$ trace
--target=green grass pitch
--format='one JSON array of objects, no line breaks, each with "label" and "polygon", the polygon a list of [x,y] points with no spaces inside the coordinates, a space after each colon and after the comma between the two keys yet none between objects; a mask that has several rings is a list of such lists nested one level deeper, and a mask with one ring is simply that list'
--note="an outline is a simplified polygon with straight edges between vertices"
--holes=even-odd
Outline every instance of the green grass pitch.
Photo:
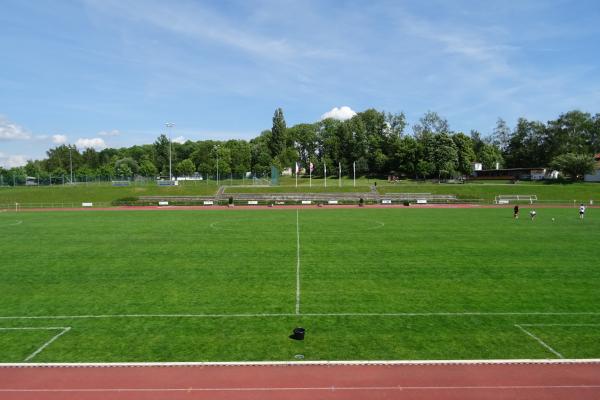
[{"label": "green grass pitch", "polygon": [[[0,213],[0,362],[212,361],[294,360],[301,353],[305,360],[476,359],[537,358],[600,358],[600,271],[599,264],[600,218],[596,209],[590,209],[585,221],[579,221],[576,209],[539,209],[535,222],[524,215],[513,221],[511,209],[321,209],[178,211],[129,211]],[[306,340],[297,342],[288,337],[295,326],[306,327]]]}]

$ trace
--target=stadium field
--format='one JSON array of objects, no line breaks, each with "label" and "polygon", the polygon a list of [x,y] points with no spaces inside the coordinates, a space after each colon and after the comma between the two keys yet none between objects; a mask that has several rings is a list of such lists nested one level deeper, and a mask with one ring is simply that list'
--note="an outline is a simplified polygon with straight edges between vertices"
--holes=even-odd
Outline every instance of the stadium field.
[{"label": "stadium field", "polygon": [[[599,265],[600,217],[592,208],[581,222],[573,209],[540,209],[534,222],[525,215],[514,221],[510,209],[321,209],[180,211],[0,212],[0,362],[235,361],[292,360],[489,359],[560,358],[600,358],[600,272]],[[306,339],[299,342],[288,337],[297,325],[306,328]]]}]

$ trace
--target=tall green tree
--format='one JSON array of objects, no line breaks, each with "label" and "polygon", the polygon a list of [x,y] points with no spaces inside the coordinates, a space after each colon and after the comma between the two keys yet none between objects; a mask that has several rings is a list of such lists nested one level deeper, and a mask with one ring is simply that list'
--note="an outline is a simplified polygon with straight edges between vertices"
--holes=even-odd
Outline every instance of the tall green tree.
[{"label": "tall green tree", "polygon": [[317,138],[317,128],[316,124],[298,124],[288,129],[288,136],[292,139],[295,144],[299,158],[303,165],[307,165],[311,162],[315,163],[317,159],[317,149],[318,145]]},{"label": "tall green tree", "polygon": [[175,171],[177,176],[191,176],[195,173],[196,168],[192,160],[188,159],[186,159],[179,162],[176,166]]},{"label": "tall green tree", "polygon": [[585,174],[593,172],[595,167],[595,161],[593,157],[589,155],[572,153],[565,153],[567,154],[560,155],[554,158],[551,163],[552,167],[557,170],[568,176],[573,180],[579,180],[583,179]]},{"label": "tall green tree", "polygon": [[389,113],[385,113],[385,133],[388,138],[395,138],[400,139],[404,135],[404,131],[407,125],[405,114],[401,112],[395,114]]},{"label": "tall green tree", "polygon": [[[155,158],[154,163],[158,170],[160,174],[164,176],[169,174],[169,161],[170,141],[166,135],[162,134],[156,140],[153,145]],[[176,161],[171,148],[171,156],[173,166]]]},{"label": "tall green tree", "polygon": [[552,157],[567,153],[577,153],[581,154],[594,152],[593,144],[595,135],[594,128],[594,122],[590,114],[576,110],[562,114],[555,120],[548,122],[546,135],[547,145],[545,149]]},{"label": "tall green tree", "polygon": [[448,121],[440,116],[436,112],[428,111],[424,116],[420,118],[419,122],[413,126],[414,135],[419,139],[422,135],[429,134],[449,133],[450,131]]},{"label": "tall green tree", "polygon": [[272,120],[272,126],[269,147],[272,157],[275,158],[282,154],[284,152],[286,145],[286,124],[282,108],[277,108],[274,113]]},{"label": "tall green tree", "polygon": [[491,144],[485,144],[478,150],[477,155],[477,159],[482,165],[484,169],[494,169],[497,165],[502,166],[504,162],[501,151],[495,146]]},{"label": "tall green tree", "polygon": [[139,166],[139,173],[141,176],[150,178],[151,177],[156,177],[158,173],[158,171],[156,167],[150,160],[146,158],[147,159],[142,159]]},{"label": "tall green tree", "polygon": [[269,146],[271,131],[269,130],[265,130],[257,137],[250,141],[251,153],[251,169],[255,174],[262,175],[269,174],[271,170],[272,160],[270,153]]},{"label": "tall green tree", "polygon": [[441,132],[443,133],[436,134],[433,141],[434,145],[433,151],[431,152],[432,156],[431,162],[433,165],[435,173],[440,180],[442,176],[452,176],[456,169],[458,160],[458,152],[451,136],[447,133]]},{"label": "tall green tree", "polygon": [[509,168],[521,167],[525,168],[532,167],[541,167],[548,164],[552,155],[547,150],[546,131],[546,127],[542,122],[534,121],[529,121],[524,118],[520,118],[514,131],[510,139],[508,146],[504,152],[506,161]]},{"label": "tall green tree", "polygon": [[506,151],[510,144],[512,134],[511,130],[504,119],[498,118],[496,125],[493,131],[492,138],[492,143],[496,146],[502,151]]},{"label": "tall green tree", "polygon": [[223,145],[230,150],[231,158],[231,168],[233,173],[239,176],[251,170],[251,146],[247,141],[243,140],[229,140]]},{"label": "tall green tree", "polygon": [[[133,158],[129,157],[124,158],[120,159],[115,162],[115,169],[118,175],[129,176],[136,174],[139,170],[139,166],[137,162]],[[122,172],[127,170],[129,173],[128,175]],[[122,166],[127,166],[125,167]]]},{"label": "tall green tree", "polygon": [[472,170],[472,163],[476,160],[476,155],[474,149],[473,141],[469,137],[462,133],[458,133],[452,136],[452,137],[457,153],[456,170],[461,174],[467,176],[471,174]]},{"label": "tall green tree", "polygon": [[62,168],[66,171],[70,171],[72,161],[73,170],[75,170],[81,166],[81,155],[75,145],[61,145],[50,149],[46,152],[47,156],[47,168],[50,170],[54,170],[58,168]]}]

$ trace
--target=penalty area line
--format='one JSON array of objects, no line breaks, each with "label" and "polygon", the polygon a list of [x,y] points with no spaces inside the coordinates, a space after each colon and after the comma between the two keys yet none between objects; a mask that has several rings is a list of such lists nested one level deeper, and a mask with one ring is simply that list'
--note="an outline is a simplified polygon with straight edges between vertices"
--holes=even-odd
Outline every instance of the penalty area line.
[{"label": "penalty area line", "polygon": [[515,327],[519,328],[522,331],[529,336],[534,339],[545,348],[554,354],[561,359],[564,359],[565,357],[546,343],[541,339],[529,331],[518,324],[515,324]]},{"label": "penalty area line", "polygon": [[24,363],[29,361],[40,353],[46,348],[60,337],[69,331],[72,327],[9,327],[7,328],[0,328],[0,331],[9,331],[32,330],[60,330],[60,332],[51,338],[32,353],[24,359]]}]

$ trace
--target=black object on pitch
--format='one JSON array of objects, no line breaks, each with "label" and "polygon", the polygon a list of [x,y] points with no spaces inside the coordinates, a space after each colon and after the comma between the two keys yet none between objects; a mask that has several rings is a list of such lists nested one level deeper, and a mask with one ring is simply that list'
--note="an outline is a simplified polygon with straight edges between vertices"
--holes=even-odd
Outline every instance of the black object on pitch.
[{"label": "black object on pitch", "polygon": [[293,333],[294,334],[290,335],[290,338],[296,340],[304,340],[305,333],[305,329],[301,327],[296,327],[298,328],[294,328]]}]

